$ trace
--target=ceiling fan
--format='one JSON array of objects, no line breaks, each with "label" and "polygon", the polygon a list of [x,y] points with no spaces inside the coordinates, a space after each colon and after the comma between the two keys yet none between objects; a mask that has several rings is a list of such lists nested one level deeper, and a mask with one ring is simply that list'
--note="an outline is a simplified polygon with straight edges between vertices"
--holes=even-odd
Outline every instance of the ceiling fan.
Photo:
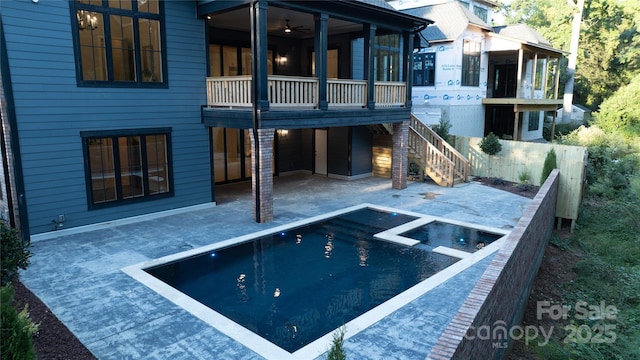
[{"label": "ceiling fan", "polygon": [[304,29],[304,26],[293,26],[295,27],[290,26],[289,22],[289,18],[285,20],[286,23],[283,29],[285,33],[290,33],[294,31],[299,32],[304,32],[308,29]]}]

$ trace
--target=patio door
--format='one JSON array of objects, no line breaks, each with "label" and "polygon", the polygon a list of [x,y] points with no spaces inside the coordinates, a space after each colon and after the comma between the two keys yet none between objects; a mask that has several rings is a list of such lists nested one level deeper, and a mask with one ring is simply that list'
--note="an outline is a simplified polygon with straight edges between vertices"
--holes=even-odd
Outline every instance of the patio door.
[{"label": "patio door", "polygon": [[517,68],[515,64],[505,64],[503,65],[496,65],[494,72],[493,97],[495,98],[516,97],[517,85]]},{"label": "patio door", "polygon": [[228,128],[211,128],[211,143],[213,162],[213,174],[215,183],[222,183],[247,179],[251,177],[251,152],[250,139],[248,134],[248,130]]},{"label": "patio door", "polygon": [[314,173],[318,174],[327,175],[327,130],[323,129],[315,129],[314,134],[315,134],[314,143]]}]

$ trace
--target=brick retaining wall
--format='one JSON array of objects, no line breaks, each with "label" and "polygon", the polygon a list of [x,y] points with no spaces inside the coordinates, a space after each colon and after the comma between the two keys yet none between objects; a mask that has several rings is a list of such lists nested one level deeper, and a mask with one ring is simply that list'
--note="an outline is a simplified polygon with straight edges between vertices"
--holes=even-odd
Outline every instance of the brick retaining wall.
[{"label": "brick retaining wall", "polygon": [[500,359],[504,357],[510,341],[505,335],[515,325],[519,325],[529,296],[532,284],[542,259],[543,254],[553,229],[559,182],[559,172],[556,168],[542,186],[479,280],[465,301],[430,352],[427,359]]}]

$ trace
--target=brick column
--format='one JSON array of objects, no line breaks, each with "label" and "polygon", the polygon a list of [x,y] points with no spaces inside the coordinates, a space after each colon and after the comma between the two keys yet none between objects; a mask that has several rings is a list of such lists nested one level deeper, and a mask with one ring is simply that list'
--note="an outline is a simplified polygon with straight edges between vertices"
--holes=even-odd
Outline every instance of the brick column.
[{"label": "brick column", "polygon": [[[256,147],[256,142],[253,131],[249,131],[252,148],[252,155],[251,159],[252,167],[252,193],[253,215],[254,221],[262,223],[273,221],[273,175],[272,168],[273,160],[272,156],[273,152],[273,144],[275,129],[258,129],[258,146]],[[259,149],[256,154],[256,148]]]},{"label": "brick column", "polygon": [[408,146],[408,141],[409,121],[405,121],[401,123],[393,123],[393,139],[392,162],[392,188],[397,189],[405,189],[407,186],[407,172],[408,162],[407,158]]}]

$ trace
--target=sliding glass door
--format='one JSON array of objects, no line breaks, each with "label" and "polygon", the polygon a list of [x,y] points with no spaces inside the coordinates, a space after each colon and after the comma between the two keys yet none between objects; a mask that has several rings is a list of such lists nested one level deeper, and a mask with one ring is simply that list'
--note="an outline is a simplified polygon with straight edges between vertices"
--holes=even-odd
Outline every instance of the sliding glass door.
[{"label": "sliding glass door", "polygon": [[248,130],[228,128],[211,128],[211,136],[213,163],[213,175],[215,183],[222,183],[251,178],[251,151],[250,140]]}]

